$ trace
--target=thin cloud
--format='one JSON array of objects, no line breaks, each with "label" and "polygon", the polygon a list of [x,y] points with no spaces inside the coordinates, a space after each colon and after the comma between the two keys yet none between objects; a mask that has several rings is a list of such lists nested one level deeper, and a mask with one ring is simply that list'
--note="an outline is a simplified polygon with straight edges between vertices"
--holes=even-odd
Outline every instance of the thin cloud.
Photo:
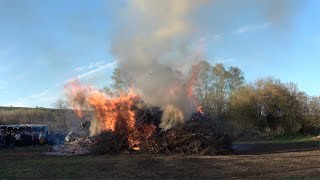
[{"label": "thin cloud", "polygon": [[27,97],[28,98],[34,99],[43,97],[48,95],[49,91],[48,89],[45,90],[39,93],[35,94],[32,95]]},{"label": "thin cloud", "polygon": [[224,35],[224,33],[220,33],[218,34],[214,34],[210,36],[209,35],[210,40],[216,41],[217,40],[221,39]]},{"label": "thin cloud", "polygon": [[98,64],[96,64],[92,65],[91,70],[88,71],[77,76],[76,78],[80,80],[83,79],[85,79],[94,75],[107,69],[114,67],[116,65],[116,61],[113,62],[101,64],[96,65]]},{"label": "thin cloud", "polygon": [[97,62],[91,63],[87,66],[78,67],[73,70],[76,71],[83,71],[86,69],[87,71],[77,75],[74,77],[62,82],[56,84],[56,87],[59,87],[64,85],[72,81],[77,80],[83,80],[88,79],[95,76],[100,73],[108,69],[114,68],[116,64],[116,61],[113,61],[108,63],[104,61],[99,61]]},{"label": "thin cloud", "polygon": [[260,30],[265,29],[269,27],[270,27],[271,23],[270,22],[266,22],[262,24],[251,24],[243,26],[234,31],[233,30],[233,34],[240,35],[246,33]]},{"label": "thin cloud", "polygon": [[79,66],[81,67],[77,67],[73,69],[73,71],[78,72],[80,72],[84,70],[85,68],[86,70],[86,66]]},{"label": "thin cloud", "polygon": [[90,65],[84,66],[80,66],[73,69],[73,71],[77,72],[81,72],[86,70],[86,71],[91,69],[95,69],[100,66],[105,64],[105,62],[103,61],[97,61],[99,62],[95,62],[88,64]]}]

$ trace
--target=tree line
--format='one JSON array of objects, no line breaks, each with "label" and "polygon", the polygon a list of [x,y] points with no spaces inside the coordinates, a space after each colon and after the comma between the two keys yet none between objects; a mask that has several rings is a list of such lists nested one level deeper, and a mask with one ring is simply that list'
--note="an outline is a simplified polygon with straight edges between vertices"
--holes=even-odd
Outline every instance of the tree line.
[{"label": "tree line", "polygon": [[308,133],[315,134],[319,133],[320,127],[320,97],[309,96],[304,92],[298,89],[296,83],[286,83],[282,82],[278,79],[271,77],[262,78],[255,81],[246,83],[244,77],[243,73],[238,67],[231,67],[227,68],[222,64],[211,65],[207,62],[203,61],[198,66],[202,66],[197,87],[195,89],[197,96],[205,114],[211,119],[217,123],[218,130],[226,131],[240,135],[250,135],[255,134],[269,136],[281,134],[287,134]]},{"label": "tree line", "polygon": [[[80,120],[75,114],[72,110],[60,107],[53,107],[56,109],[42,108],[0,108],[0,124],[10,125],[15,124],[41,124],[48,125],[49,130],[53,131],[68,132],[75,124],[79,124]],[[55,104],[60,101],[59,99]]]},{"label": "tree line", "polygon": [[[273,77],[269,77],[258,79],[253,82],[246,82],[243,71],[237,67],[226,67],[220,63],[212,65],[206,61],[202,61],[192,67],[192,69],[201,69],[197,76],[197,83],[194,90],[205,116],[215,122],[217,131],[231,133],[237,136],[253,135],[262,136],[270,136],[282,134],[295,134],[299,133],[318,134],[320,129],[320,96],[309,96],[304,92],[299,89],[295,83],[285,83]],[[129,82],[124,75],[127,72],[123,72],[119,69],[115,69],[112,78],[113,82],[110,87],[103,88],[106,93],[114,94],[119,91],[123,91],[130,86]]]},{"label": "tree line", "polygon": [[[213,121],[216,125],[216,130],[218,131],[231,133],[237,136],[254,135],[265,136],[269,136],[281,134],[294,134],[301,133],[318,134],[320,131],[320,96],[310,96],[300,90],[295,83],[286,83],[282,82],[278,79],[271,77],[262,78],[252,82],[246,82],[242,70],[237,67],[226,67],[222,64],[218,64],[212,65],[206,61],[202,61],[192,67],[200,69],[197,75],[197,84],[195,84],[194,91],[199,102],[206,117]],[[81,121],[68,107],[65,101],[59,99],[53,105],[54,109],[37,108],[33,109],[0,109],[0,124],[48,124],[52,130],[60,130],[67,131],[73,124]],[[113,82],[110,87],[106,87],[102,91],[114,95],[118,92],[123,92],[129,87],[132,80],[128,80],[120,69],[115,69],[111,78]]]}]

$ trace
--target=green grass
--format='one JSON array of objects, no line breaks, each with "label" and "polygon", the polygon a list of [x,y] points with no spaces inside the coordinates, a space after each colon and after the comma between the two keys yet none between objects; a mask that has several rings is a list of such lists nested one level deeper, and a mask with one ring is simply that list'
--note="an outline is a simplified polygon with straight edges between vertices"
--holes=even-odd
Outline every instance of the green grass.
[{"label": "green grass", "polygon": [[277,135],[279,136],[274,136],[272,139],[273,142],[302,142],[315,141],[313,140],[314,136],[308,135]]},{"label": "green grass", "polygon": [[[97,167],[96,162],[100,160],[95,156],[74,156],[62,157],[54,156],[50,157],[41,155],[46,151],[47,147],[18,147],[14,149],[8,149],[0,150],[0,157],[1,161],[0,170],[0,178],[17,179],[24,178],[28,179],[41,178],[49,178],[47,177],[56,178],[80,178],[78,177],[86,178],[88,173],[86,171],[94,171]],[[84,172],[83,169],[87,169]]]},{"label": "green grass", "polygon": [[320,142],[314,139],[317,136],[305,135],[276,135],[278,136],[273,136],[271,139],[265,140],[244,141],[237,141],[233,143],[240,144],[258,144],[262,143],[266,144],[273,143],[279,144],[292,143],[304,143],[319,144]]}]

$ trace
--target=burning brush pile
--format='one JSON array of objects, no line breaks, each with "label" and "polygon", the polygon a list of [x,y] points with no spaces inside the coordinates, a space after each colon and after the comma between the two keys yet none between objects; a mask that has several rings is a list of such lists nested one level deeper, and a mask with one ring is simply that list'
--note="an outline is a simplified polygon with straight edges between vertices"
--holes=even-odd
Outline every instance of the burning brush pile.
[{"label": "burning brush pile", "polygon": [[197,21],[202,11],[210,1],[201,1],[183,0],[179,1],[165,0],[136,0],[126,2],[125,8],[120,12],[115,33],[111,41],[110,53],[115,57],[117,69],[114,80],[118,83],[115,87],[121,86],[121,90],[114,88],[116,92],[111,95],[98,90],[90,86],[83,85],[76,81],[69,83],[66,87],[66,92],[70,105],[79,116],[83,117],[83,110],[94,112],[94,115],[87,130],[89,135],[82,138],[73,138],[65,147],[63,151],[75,153],[93,153],[97,154],[106,153],[132,152],[178,154],[212,154],[224,152],[227,146],[226,140],[214,134],[214,125],[201,114],[201,110],[195,92],[199,91],[204,92],[209,84],[201,84],[199,80],[205,78],[207,66],[200,61],[204,59],[205,39],[201,34],[207,34]]},{"label": "burning brush pile", "polygon": [[209,155],[225,153],[229,153],[230,141],[225,137],[218,137],[215,133],[214,124],[200,112],[196,112],[189,121],[183,122],[183,114],[180,110],[173,106],[168,106],[165,110],[153,107],[148,107],[131,89],[128,93],[112,97],[100,91],[88,86],[82,86],[79,82],[74,82],[68,86],[68,95],[77,114],[82,118],[83,114],[79,109],[85,107],[89,108],[93,111],[95,115],[92,121],[84,123],[68,135],[66,144],[59,151],[70,154],[93,154],[136,153],[169,154],[186,154]]}]

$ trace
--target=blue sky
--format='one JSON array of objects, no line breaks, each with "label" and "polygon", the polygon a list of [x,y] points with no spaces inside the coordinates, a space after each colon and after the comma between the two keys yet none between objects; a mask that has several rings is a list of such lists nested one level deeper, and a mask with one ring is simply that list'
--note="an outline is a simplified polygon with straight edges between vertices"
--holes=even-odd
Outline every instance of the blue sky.
[{"label": "blue sky", "polygon": [[[55,100],[63,95],[63,84],[73,78],[78,78],[85,83],[100,87],[109,84],[112,71],[116,66],[115,58],[110,52],[110,47],[118,17],[118,13],[125,5],[125,1],[118,1],[96,0],[92,1],[72,0],[67,1],[63,0],[52,1],[46,0],[0,0],[0,105],[26,106],[33,107],[37,106],[50,107]],[[236,16],[224,16],[223,22],[218,22],[214,19],[205,18],[208,14],[213,13],[209,8],[201,14],[203,21],[199,21],[199,26],[206,24],[208,31],[201,38],[205,39],[206,59],[213,63],[221,62],[228,66],[238,66],[244,71],[246,80],[251,81],[262,77],[273,76],[285,82],[296,82],[299,88],[310,95],[320,95],[320,84],[318,78],[320,74],[320,0],[305,0],[302,7],[296,8],[285,23],[275,24],[249,13],[241,13]],[[223,13],[216,10],[214,13]]]}]

